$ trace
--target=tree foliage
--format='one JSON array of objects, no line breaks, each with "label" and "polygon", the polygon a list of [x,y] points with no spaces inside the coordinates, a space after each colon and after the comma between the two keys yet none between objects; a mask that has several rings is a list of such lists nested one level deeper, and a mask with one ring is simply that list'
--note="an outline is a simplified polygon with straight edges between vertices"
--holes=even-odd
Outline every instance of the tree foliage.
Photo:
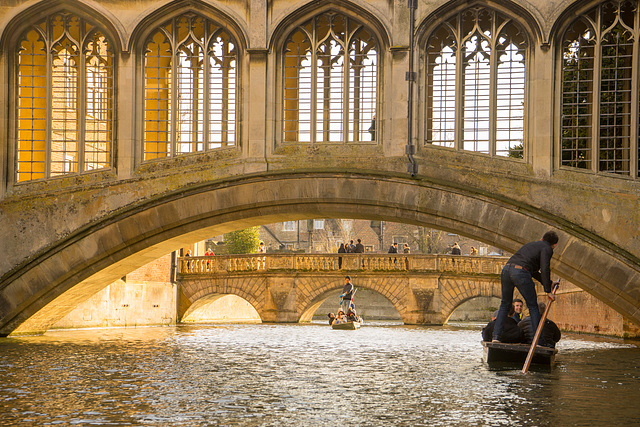
[{"label": "tree foliage", "polygon": [[248,254],[257,252],[260,241],[260,226],[235,231],[225,234],[224,237],[228,250],[228,254]]}]

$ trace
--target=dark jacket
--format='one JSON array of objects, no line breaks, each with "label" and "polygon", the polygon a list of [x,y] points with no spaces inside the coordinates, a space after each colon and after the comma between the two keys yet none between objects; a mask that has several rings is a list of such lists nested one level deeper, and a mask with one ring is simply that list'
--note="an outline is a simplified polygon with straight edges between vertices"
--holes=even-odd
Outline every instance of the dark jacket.
[{"label": "dark jacket", "polygon": [[397,253],[397,248],[392,245],[389,249],[388,253]]},{"label": "dark jacket", "polygon": [[345,283],[342,293],[343,293],[343,300],[351,300],[353,295],[354,287],[353,283]]},{"label": "dark jacket", "polygon": [[364,245],[361,243],[359,243],[355,245],[355,248],[354,253],[364,253],[365,251]]},{"label": "dark jacket", "polygon": [[338,253],[346,253],[346,250],[344,245],[342,243],[338,250]]},{"label": "dark jacket", "polygon": [[531,242],[524,245],[507,261],[509,263],[521,266],[530,273],[532,277],[539,281],[543,285],[545,293],[550,293],[552,284],[550,276],[550,261],[553,254],[553,249],[548,242],[542,240]]},{"label": "dark jacket", "polygon": [[[503,325],[503,329],[500,337],[500,341],[504,343],[521,343],[524,339],[524,335],[522,329],[518,328],[518,324],[513,318],[509,317],[505,319]],[[483,341],[492,341],[492,336],[495,323],[494,319],[483,328],[482,333]]]},{"label": "dark jacket", "polygon": [[[553,348],[557,342],[561,339],[561,333],[558,327],[553,321],[546,319],[542,331],[539,345]],[[525,343],[531,343],[533,339],[533,334],[536,332],[531,332],[531,318],[528,316],[518,323],[519,328],[523,330]]]}]

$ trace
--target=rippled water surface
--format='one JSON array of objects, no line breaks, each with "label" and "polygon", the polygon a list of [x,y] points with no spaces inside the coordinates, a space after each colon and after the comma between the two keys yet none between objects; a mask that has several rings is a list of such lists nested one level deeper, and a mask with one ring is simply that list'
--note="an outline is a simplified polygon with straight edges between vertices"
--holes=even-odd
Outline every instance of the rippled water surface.
[{"label": "rippled water surface", "polygon": [[181,426],[222,425],[328,425],[640,425],[640,348],[634,343],[577,336],[568,336],[560,342],[556,368],[538,369],[524,376],[517,368],[490,369],[481,361],[480,331],[466,328],[444,327],[431,328],[396,325],[368,325],[357,331],[335,331],[323,324],[302,325],[229,325],[49,332],[45,336],[0,339],[0,425],[162,425]]}]

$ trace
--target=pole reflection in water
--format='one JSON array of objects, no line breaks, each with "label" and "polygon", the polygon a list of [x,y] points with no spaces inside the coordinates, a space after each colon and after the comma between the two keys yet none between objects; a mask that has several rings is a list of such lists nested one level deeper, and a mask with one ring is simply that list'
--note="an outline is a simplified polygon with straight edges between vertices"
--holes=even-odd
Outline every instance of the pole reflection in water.
[{"label": "pole reflection in water", "polygon": [[445,327],[415,327],[399,325],[367,325],[358,331],[334,331],[326,324],[181,326],[174,328],[117,329],[51,332],[43,336],[0,339],[0,417],[3,425],[60,424],[201,426],[208,425],[433,425],[631,425],[640,423],[640,348],[631,342],[571,335],[560,342],[556,368],[520,374],[521,366],[503,370],[490,369],[481,361],[480,330]]}]

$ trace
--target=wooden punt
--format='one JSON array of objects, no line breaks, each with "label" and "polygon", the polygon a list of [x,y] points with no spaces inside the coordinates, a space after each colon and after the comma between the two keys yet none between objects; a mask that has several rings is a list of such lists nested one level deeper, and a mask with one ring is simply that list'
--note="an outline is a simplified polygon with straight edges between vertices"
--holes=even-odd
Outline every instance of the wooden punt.
[{"label": "wooden punt", "polygon": [[360,322],[353,321],[349,321],[345,323],[333,323],[332,325],[332,329],[343,330],[355,330],[360,328],[361,324]]},{"label": "wooden punt", "polygon": [[[484,350],[484,361],[487,363],[513,363],[524,364],[530,348],[530,344],[515,344],[487,342],[483,341],[482,343]],[[548,347],[536,346],[535,352],[532,360],[532,364],[552,366],[555,362],[555,357],[557,353],[557,349]]]}]

